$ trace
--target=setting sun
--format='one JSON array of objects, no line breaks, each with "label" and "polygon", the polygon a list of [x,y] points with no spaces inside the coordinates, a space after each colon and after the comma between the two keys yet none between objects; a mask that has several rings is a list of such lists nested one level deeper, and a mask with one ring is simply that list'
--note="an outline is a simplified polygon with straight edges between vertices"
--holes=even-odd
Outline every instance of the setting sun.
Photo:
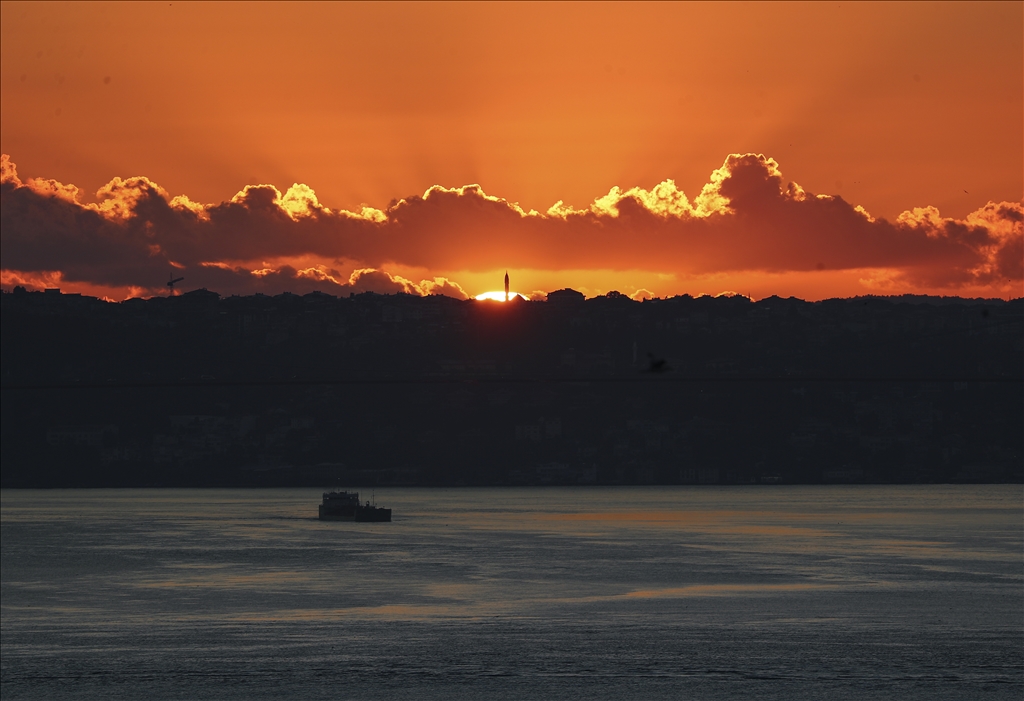
[{"label": "setting sun", "polygon": [[[503,291],[490,291],[478,295],[474,298],[477,300],[490,300],[504,302],[506,301],[506,293]],[[507,293],[508,295],[508,300],[510,300],[517,296],[527,300],[526,296],[516,292],[511,291]]]}]

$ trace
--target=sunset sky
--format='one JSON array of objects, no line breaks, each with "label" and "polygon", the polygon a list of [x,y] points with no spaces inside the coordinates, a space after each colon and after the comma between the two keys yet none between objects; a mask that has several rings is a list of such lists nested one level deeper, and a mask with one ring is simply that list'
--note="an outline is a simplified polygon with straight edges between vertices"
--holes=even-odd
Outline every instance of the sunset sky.
[{"label": "sunset sky", "polygon": [[0,236],[3,286],[55,287],[118,299],[167,293],[168,276],[183,277],[182,290],[206,287],[224,294],[378,291],[466,296],[500,288],[507,268],[514,289],[530,295],[570,286],[591,296],[615,289],[638,297],[735,291],[759,298],[774,294],[812,299],[870,293],[1018,297],[1024,288],[1024,3],[445,4],[3,3],[0,18],[0,149],[4,155]]}]

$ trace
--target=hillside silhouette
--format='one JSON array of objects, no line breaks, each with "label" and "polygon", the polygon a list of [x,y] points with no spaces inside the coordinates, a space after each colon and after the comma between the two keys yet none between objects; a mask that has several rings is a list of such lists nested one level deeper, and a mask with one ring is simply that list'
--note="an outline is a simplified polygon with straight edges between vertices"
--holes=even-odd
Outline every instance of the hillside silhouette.
[{"label": "hillside silhouette", "polygon": [[618,293],[587,299],[569,289],[550,294],[547,300],[496,302],[368,293],[338,298],[325,294],[225,297],[206,290],[115,303],[53,290],[30,292],[18,288],[2,295],[2,483],[4,487],[195,486],[894,483],[1022,481],[1024,301],[920,297],[868,297],[807,302],[792,298],[678,297],[638,302]]}]

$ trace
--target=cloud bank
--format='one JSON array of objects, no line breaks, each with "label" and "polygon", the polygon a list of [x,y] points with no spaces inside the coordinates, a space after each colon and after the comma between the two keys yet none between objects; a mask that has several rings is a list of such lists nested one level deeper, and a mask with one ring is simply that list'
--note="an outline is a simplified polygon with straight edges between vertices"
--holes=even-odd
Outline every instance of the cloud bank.
[{"label": "cloud bank", "polygon": [[669,179],[648,190],[615,188],[582,210],[558,202],[545,212],[527,211],[474,185],[456,188],[432,187],[422,195],[395,200],[382,210],[366,206],[356,213],[322,206],[312,188],[297,183],[283,193],[272,185],[247,186],[229,201],[205,205],[167,192],[146,177],[115,178],[97,192],[96,202],[85,202],[77,187],[41,178],[21,179],[7,154],[0,165],[0,241],[4,284],[81,284],[153,295],[164,289],[169,273],[187,278],[189,287],[204,287],[227,294],[323,291],[333,294],[368,291],[467,296],[458,283],[441,275],[415,282],[389,271],[396,269],[485,272],[503,268],[641,270],[680,276],[749,271],[772,273],[866,270],[898,291],[940,288],[953,295],[963,288],[1018,286],[1024,278],[1024,210],[1020,203],[989,203],[962,219],[944,218],[934,207],[911,208],[893,221],[878,218],[839,197],[811,193],[784,178],[775,160],[756,154],[731,154],[692,201]]}]

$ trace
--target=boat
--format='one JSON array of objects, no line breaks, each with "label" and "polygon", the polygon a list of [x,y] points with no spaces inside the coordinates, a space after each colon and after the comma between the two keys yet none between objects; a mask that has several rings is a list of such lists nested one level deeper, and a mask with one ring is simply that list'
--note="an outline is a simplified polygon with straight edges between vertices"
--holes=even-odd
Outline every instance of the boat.
[{"label": "boat", "polygon": [[392,509],[379,507],[369,501],[364,504],[360,504],[358,492],[334,491],[323,493],[323,500],[319,508],[319,520],[367,522],[391,522]]}]

